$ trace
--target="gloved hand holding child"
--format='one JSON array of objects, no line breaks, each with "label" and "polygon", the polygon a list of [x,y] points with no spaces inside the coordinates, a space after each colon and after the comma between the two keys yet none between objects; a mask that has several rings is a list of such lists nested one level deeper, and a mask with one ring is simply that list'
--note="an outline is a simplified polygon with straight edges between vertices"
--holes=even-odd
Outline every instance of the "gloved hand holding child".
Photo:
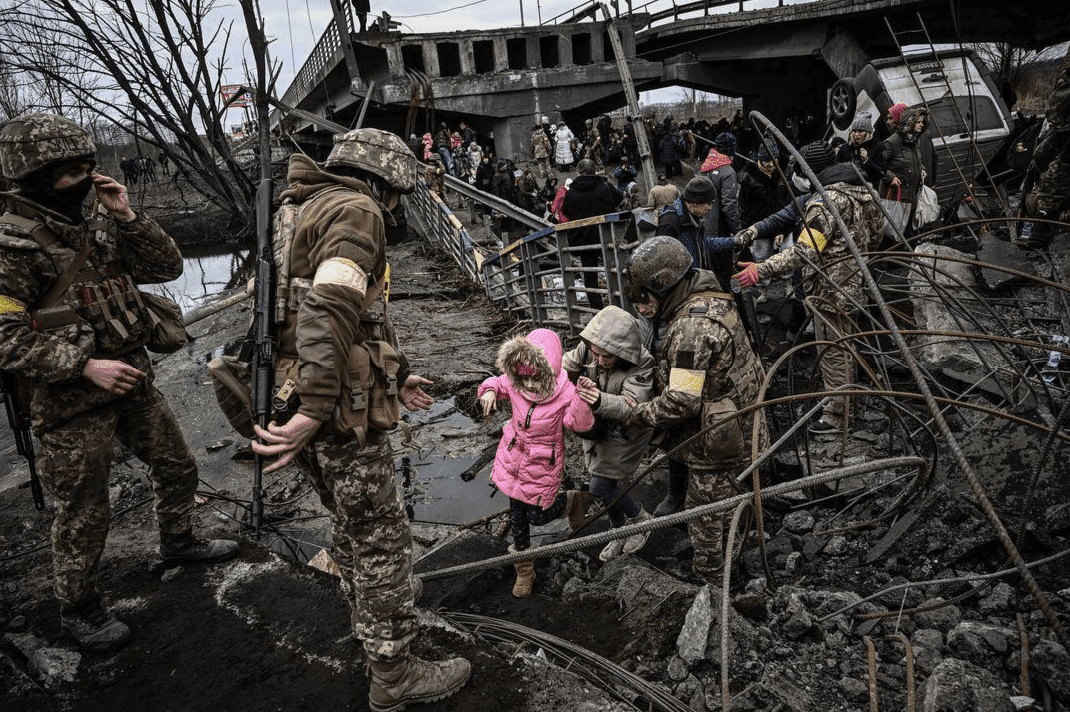
[{"label": "gloved hand holding child", "polygon": [[733,275],[733,279],[737,281],[742,288],[749,288],[756,284],[759,280],[757,265],[753,262],[742,262],[735,265],[743,270]]}]

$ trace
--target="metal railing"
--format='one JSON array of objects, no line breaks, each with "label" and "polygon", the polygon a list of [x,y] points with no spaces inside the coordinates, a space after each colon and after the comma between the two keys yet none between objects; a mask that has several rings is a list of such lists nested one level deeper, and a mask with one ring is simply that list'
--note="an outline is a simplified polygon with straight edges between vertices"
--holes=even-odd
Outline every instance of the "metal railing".
[{"label": "metal railing", "polygon": [[[634,313],[634,309],[624,295],[625,271],[631,252],[643,240],[632,212],[616,213],[544,227],[495,251],[478,244],[442,200],[421,181],[416,190],[406,198],[406,216],[428,240],[450,254],[467,276],[482,285],[489,300],[518,320],[577,334],[603,305],[615,305]],[[596,262],[598,266],[582,266]]]}]

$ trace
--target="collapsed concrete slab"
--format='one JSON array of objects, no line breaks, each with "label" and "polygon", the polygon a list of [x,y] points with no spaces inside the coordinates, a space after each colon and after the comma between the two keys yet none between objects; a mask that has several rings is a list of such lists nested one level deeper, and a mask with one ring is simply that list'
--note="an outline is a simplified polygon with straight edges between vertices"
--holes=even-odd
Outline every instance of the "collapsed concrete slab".
[{"label": "collapsed concrete slab", "polygon": [[[972,265],[955,260],[973,260],[972,256],[947,247],[925,243],[915,250],[916,260],[909,276],[910,297],[917,329],[930,331],[984,334],[1001,334],[1005,331],[999,324],[998,316],[978,294],[979,285]],[[954,337],[937,333],[930,335],[915,335],[910,340],[923,368],[974,385],[976,389],[1016,401],[1027,398],[1029,394],[1019,392],[1022,388],[1017,371],[1009,367],[1007,352],[993,342],[977,338]]]}]

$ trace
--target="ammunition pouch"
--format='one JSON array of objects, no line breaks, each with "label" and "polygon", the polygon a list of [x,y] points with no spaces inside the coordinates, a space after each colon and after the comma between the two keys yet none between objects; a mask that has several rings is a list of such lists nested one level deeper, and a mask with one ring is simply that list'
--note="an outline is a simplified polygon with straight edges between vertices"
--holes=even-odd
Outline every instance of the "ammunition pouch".
[{"label": "ammunition pouch", "polygon": [[139,291],[139,296],[151,321],[146,349],[158,353],[172,353],[182,347],[189,340],[185,327],[183,313],[176,302],[164,296],[149,292]]},{"label": "ammunition pouch", "polygon": [[342,388],[336,408],[335,425],[341,431],[356,437],[361,446],[365,444],[370,430],[390,431],[396,427],[400,418],[397,375],[400,369],[400,359],[395,349],[386,341],[368,340],[350,346],[347,367],[343,373]]},{"label": "ammunition pouch", "polygon": [[237,357],[224,355],[211,360],[208,365],[208,370],[219,405],[225,416],[237,432],[248,439],[254,438],[250,372],[250,363],[241,361]]},{"label": "ammunition pouch", "polygon": [[700,425],[704,432],[701,441],[707,457],[714,461],[734,460],[743,457],[745,453],[744,429],[741,418],[735,414],[739,408],[732,398],[727,397],[716,401],[704,402],[701,409],[701,420]]}]

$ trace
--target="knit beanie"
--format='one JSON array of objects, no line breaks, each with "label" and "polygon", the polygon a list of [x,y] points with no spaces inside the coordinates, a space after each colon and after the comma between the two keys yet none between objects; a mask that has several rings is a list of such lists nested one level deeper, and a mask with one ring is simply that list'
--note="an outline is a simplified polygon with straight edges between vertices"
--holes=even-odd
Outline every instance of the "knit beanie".
[{"label": "knit beanie", "polygon": [[864,131],[872,134],[874,129],[871,117],[868,113],[863,113],[856,116],[850,128],[851,131]]},{"label": "knit beanie", "polygon": [[888,117],[893,121],[898,124],[902,116],[903,112],[907,109],[907,105],[904,103],[897,103],[888,108]]},{"label": "knit beanie", "polygon": [[818,140],[804,146],[800,152],[807,164],[816,176],[835,161],[834,153],[830,144],[822,140]]}]

